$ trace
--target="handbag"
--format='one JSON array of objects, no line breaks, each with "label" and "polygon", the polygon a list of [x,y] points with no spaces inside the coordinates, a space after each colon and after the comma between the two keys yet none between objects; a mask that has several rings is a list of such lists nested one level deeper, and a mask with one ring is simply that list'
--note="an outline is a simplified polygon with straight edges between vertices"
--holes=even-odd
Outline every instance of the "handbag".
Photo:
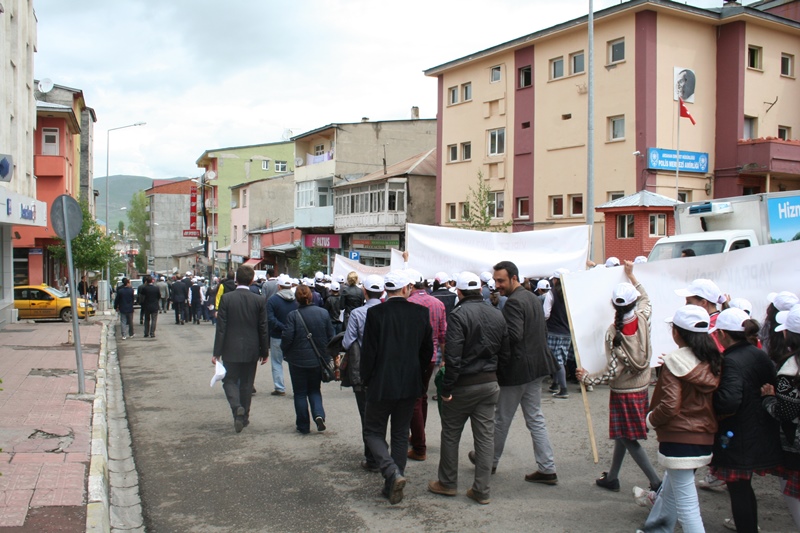
[{"label": "handbag", "polygon": [[318,359],[321,371],[322,382],[327,383],[335,379],[335,370],[333,360],[327,362],[318,349],[313,339],[312,335],[298,308],[297,314],[306,331],[307,335],[306,336],[314,351]]}]

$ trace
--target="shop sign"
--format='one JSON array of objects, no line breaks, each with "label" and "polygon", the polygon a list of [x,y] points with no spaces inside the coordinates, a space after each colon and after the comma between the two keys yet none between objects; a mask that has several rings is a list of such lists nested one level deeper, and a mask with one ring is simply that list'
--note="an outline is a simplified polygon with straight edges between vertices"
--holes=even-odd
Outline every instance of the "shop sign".
[{"label": "shop sign", "polygon": [[332,248],[336,249],[341,248],[341,236],[333,234],[306,234],[304,237],[304,244],[306,248]]},{"label": "shop sign", "polygon": [[400,244],[400,235],[397,233],[391,233],[387,234],[377,234],[373,235],[367,234],[354,234],[352,240],[352,244],[353,248],[378,250],[385,249],[399,248]]}]

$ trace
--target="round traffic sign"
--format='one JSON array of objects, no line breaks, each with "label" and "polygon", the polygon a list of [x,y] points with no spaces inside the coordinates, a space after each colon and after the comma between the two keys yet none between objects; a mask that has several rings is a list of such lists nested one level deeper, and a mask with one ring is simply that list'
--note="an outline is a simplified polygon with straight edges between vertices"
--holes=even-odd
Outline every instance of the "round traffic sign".
[{"label": "round traffic sign", "polygon": [[[59,237],[65,240],[73,240],[81,231],[83,220],[82,212],[79,203],[71,196],[64,194],[56,198],[53,203],[50,210],[50,220],[52,221],[54,230]],[[65,221],[65,212],[66,214],[66,224]]]}]

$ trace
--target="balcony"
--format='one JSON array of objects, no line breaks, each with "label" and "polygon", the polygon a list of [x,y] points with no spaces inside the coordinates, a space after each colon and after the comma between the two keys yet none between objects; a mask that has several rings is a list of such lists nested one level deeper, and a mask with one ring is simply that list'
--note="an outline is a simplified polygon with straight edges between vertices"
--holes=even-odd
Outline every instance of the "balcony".
[{"label": "balcony", "polygon": [[67,174],[67,161],[64,156],[46,155],[36,155],[34,159],[34,172],[37,177],[65,177]]},{"label": "balcony", "polygon": [[336,233],[356,233],[387,232],[395,231],[399,232],[404,231],[406,220],[406,211],[400,212],[362,213],[335,216],[334,225]]},{"label": "balcony", "polygon": [[800,141],[785,141],[774,138],[749,140],[739,140],[738,147],[737,160],[741,168],[741,174],[762,175],[771,174],[773,178],[778,177],[800,177]]},{"label": "balcony", "polygon": [[205,208],[209,210],[210,211],[216,211],[217,209],[218,204],[218,200],[215,196],[214,198],[206,198],[205,201]]},{"label": "balcony", "polygon": [[306,165],[295,167],[295,181],[300,182],[319,179],[332,178],[334,175],[336,160],[328,160],[326,161],[322,161],[312,165]]}]

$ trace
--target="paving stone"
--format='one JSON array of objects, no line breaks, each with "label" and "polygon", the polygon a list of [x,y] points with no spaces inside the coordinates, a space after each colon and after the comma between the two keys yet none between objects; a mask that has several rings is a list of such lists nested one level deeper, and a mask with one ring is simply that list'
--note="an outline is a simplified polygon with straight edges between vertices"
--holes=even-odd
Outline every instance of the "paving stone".
[{"label": "paving stone", "polygon": [[56,463],[63,463],[65,454],[51,453],[16,453],[10,462],[13,464],[33,464]]},{"label": "paving stone", "polygon": [[122,473],[118,473],[114,472],[110,473],[110,482],[112,486],[124,488],[129,487],[138,487],[139,479],[138,474],[134,469],[134,471]]},{"label": "paving stone", "polygon": [[141,499],[139,493],[138,487],[116,487],[112,485],[110,492],[111,492],[111,504],[114,506],[128,507],[141,504]]},{"label": "paving stone", "polygon": [[108,463],[109,465],[109,470],[112,472],[128,472],[135,471],[135,466],[134,462],[132,458],[126,458],[128,459],[119,460],[109,459]]},{"label": "paving stone", "polygon": [[108,455],[110,460],[123,461],[127,459],[132,458],[132,452],[130,447],[126,446],[122,447],[118,446],[108,446]]},{"label": "paving stone", "polygon": [[142,510],[141,505],[135,505],[127,507],[112,506],[110,511],[112,528],[129,529],[135,528],[143,526]]}]

